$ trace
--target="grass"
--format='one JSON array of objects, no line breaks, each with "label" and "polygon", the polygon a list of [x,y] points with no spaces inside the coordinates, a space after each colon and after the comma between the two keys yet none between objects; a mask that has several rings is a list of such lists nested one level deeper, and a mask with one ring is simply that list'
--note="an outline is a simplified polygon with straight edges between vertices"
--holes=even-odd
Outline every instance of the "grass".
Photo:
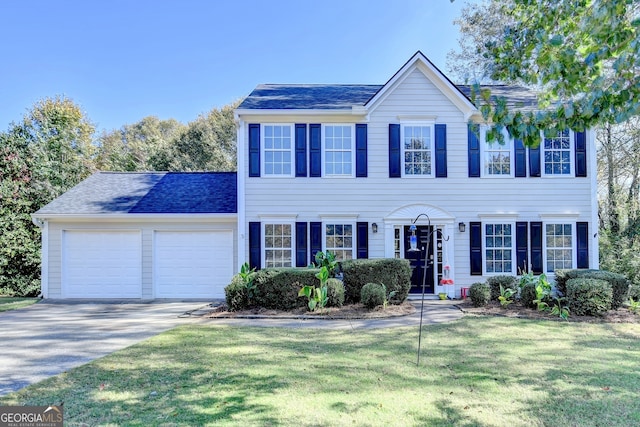
[{"label": "grass", "polygon": [[543,426],[640,426],[640,324],[587,324],[468,316],[457,322],[424,327],[420,367],[416,366],[417,328],[341,331],[265,328],[243,328],[209,325],[190,325],[178,328],[68,372],[0,398],[0,405],[41,405],[65,403],[65,425],[197,426],[201,425],[282,426]]},{"label": "grass", "polygon": [[18,309],[28,306],[35,303],[40,299],[36,298],[12,297],[7,297],[0,295],[0,312]]}]

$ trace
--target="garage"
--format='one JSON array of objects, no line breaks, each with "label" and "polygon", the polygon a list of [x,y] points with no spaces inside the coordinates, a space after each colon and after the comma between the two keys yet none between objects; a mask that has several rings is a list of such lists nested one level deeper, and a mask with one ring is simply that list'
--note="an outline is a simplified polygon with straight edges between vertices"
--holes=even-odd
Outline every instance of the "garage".
[{"label": "garage", "polygon": [[229,280],[233,274],[233,240],[233,230],[218,230],[214,231],[155,231],[154,236],[154,285],[156,298],[224,298],[224,287],[229,284]]},{"label": "garage", "polygon": [[62,237],[62,293],[65,298],[141,298],[142,288],[141,231],[94,231],[64,230]]}]

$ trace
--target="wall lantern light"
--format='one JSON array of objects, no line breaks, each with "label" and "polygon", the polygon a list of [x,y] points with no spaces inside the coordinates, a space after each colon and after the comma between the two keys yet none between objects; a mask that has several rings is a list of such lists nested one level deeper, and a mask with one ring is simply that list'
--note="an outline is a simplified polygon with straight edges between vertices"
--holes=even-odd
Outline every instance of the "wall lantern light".
[{"label": "wall lantern light", "polygon": [[372,231],[373,233],[377,233],[378,231],[378,227],[377,223],[373,222],[375,223],[372,223]]},{"label": "wall lantern light", "polygon": [[459,222],[458,227],[459,231],[461,232],[465,232],[466,226],[467,225],[463,222]]}]

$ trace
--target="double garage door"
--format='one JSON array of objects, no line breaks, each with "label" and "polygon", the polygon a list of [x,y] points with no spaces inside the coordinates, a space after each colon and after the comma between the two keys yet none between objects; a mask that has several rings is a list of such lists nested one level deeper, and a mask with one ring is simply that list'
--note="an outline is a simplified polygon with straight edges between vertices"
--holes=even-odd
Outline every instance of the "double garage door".
[{"label": "double garage door", "polygon": [[[152,248],[144,250],[141,231],[81,231],[69,230],[63,232],[62,249],[62,297],[70,298],[224,298],[224,289],[233,274],[233,231],[154,231]],[[150,295],[143,295],[144,274],[147,270],[151,272],[150,281],[153,289]]]}]

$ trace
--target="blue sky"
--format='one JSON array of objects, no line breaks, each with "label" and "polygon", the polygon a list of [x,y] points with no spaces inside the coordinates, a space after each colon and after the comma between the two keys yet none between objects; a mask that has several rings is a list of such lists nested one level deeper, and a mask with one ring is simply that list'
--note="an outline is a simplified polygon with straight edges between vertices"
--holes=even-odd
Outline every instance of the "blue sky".
[{"label": "blue sky", "polygon": [[110,130],[151,115],[164,119],[173,118],[186,123],[215,107],[220,107],[245,96],[259,83],[352,83],[383,84],[419,49],[446,73],[446,53],[457,46],[457,28],[452,23],[468,0],[315,0],[174,0],[3,0],[0,5],[0,130],[6,130],[12,121],[19,121],[34,102],[48,96],[65,95],[80,105],[99,130]]}]

